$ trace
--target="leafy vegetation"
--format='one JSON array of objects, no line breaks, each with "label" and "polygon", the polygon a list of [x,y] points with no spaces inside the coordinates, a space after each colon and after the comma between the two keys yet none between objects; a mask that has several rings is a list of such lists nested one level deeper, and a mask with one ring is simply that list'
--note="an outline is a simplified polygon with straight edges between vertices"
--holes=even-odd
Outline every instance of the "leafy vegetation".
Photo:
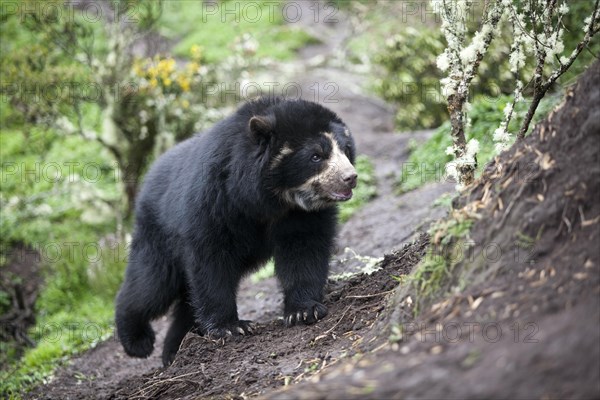
[{"label": "leafy vegetation", "polygon": [[396,115],[396,125],[399,129],[406,130],[436,127],[447,119],[446,105],[440,91],[439,83],[441,76],[437,69],[435,61],[438,54],[443,51],[444,45],[439,29],[425,27],[418,29],[409,26],[385,41],[385,50],[377,54],[375,61],[385,70],[385,74],[375,80],[374,85],[375,91],[385,99],[399,105]]},{"label": "leafy vegetation", "polygon": [[[68,300],[62,300],[60,310],[46,317],[40,316],[36,325],[30,332],[30,336],[37,342],[36,348],[29,349],[20,360],[4,370],[0,371],[0,379],[3,383],[0,387],[0,395],[17,397],[19,393],[31,386],[48,378],[59,364],[65,361],[71,356],[81,351],[89,348],[108,338],[113,332],[113,306],[112,299],[103,298],[94,294],[90,294],[79,298],[77,304],[73,304]],[[39,299],[43,303],[45,299]]]},{"label": "leafy vegetation", "polygon": [[[452,146],[452,140],[450,134],[450,122],[445,122],[441,127],[437,129],[430,139],[421,144],[412,143],[411,153],[408,160],[402,167],[401,173],[398,178],[397,187],[400,192],[413,190],[428,182],[450,180],[445,169],[447,164],[452,160],[452,155],[446,154],[446,149]],[[476,139],[479,143],[479,151],[477,155],[478,167],[478,174],[482,171],[487,163],[491,161],[496,154],[495,145],[492,134],[504,118],[503,110],[506,104],[512,100],[508,95],[495,98],[480,97],[475,100],[468,115],[471,121],[471,125],[467,132],[467,140]],[[559,101],[561,96],[556,95],[547,97],[542,101],[534,119],[534,123],[545,117]],[[523,102],[517,104],[509,129],[517,129],[521,122],[527,110],[527,104]]]},{"label": "leafy vegetation", "polygon": [[[448,118],[445,101],[440,83],[445,74],[436,65],[438,57],[446,46],[445,39],[439,28],[440,20],[431,13],[431,4],[428,13],[424,12],[425,3],[381,2],[377,7],[362,7],[365,11],[357,17],[359,34],[350,40],[351,59],[358,63],[368,63],[373,59],[376,73],[372,82],[374,91],[387,100],[397,105],[396,126],[400,131],[437,127]],[[491,98],[513,93],[515,79],[508,62],[513,33],[505,26],[498,37],[493,41],[485,57],[481,62],[478,73],[473,82],[471,97],[486,96]],[[568,4],[570,11],[563,17],[565,52],[575,48],[582,36],[581,23],[589,14],[594,2],[572,2]],[[587,49],[581,53],[576,63],[560,78],[554,89],[573,81],[600,53],[600,40],[592,40]],[[536,60],[528,56],[525,65],[521,69],[525,76],[532,76]],[[480,7],[483,3],[474,3],[473,17],[481,15]],[[474,28],[481,22],[476,18],[469,18],[469,26]],[[524,94],[527,98],[532,96],[532,86],[525,86]],[[386,18],[390,13],[398,15],[402,23]],[[373,42],[377,44],[374,58],[362,56],[372,53]]]},{"label": "leafy vegetation", "polygon": [[[46,377],[66,357],[93,345],[112,331],[113,300],[123,273],[125,254],[123,244],[109,244],[115,231],[115,216],[112,206],[120,199],[116,185],[115,169],[104,149],[97,143],[90,143],[77,136],[67,136],[32,125],[7,127],[3,124],[0,134],[0,147],[2,190],[0,194],[0,231],[3,266],[7,261],[7,253],[15,243],[24,243],[33,251],[38,252],[46,284],[35,305],[37,321],[27,334],[38,346],[27,350],[21,359],[0,372],[3,395],[13,394]],[[4,343],[2,347],[10,360],[11,343]]]},{"label": "leafy vegetation", "polygon": [[274,260],[270,259],[265,266],[261,267],[262,268],[252,274],[250,278],[253,283],[257,283],[261,281],[269,278],[275,276],[275,267]]}]

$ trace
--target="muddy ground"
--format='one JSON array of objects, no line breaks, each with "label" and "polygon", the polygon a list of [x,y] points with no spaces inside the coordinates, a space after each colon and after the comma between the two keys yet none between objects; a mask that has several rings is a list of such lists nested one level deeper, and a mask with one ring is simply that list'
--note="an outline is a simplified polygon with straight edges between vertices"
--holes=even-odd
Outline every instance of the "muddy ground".
[{"label": "muddy ground", "polygon": [[[153,355],[145,360],[127,358],[114,338],[85,353],[57,372],[53,382],[38,388],[27,397],[56,399],[119,398],[242,398],[261,396],[268,398],[457,398],[506,397],[529,398],[600,397],[600,356],[599,253],[597,249],[600,215],[598,137],[579,133],[600,119],[591,106],[599,102],[597,83],[589,79],[583,87],[595,87],[595,97],[581,98],[542,131],[540,127],[520,146],[502,156],[467,196],[456,202],[457,209],[477,215],[472,238],[481,253],[491,242],[509,250],[496,260],[487,254],[479,268],[486,273],[469,275],[467,267],[459,265],[455,272],[474,279],[462,291],[426,304],[415,321],[412,310],[416,301],[394,289],[408,287],[407,275],[420,259],[430,238],[416,233],[447,210],[432,205],[436,198],[452,189],[452,184],[436,183],[399,197],[393,190],[394,175],[407,156],[408,139],[425,140],[431,132],[396,134],[392,130],[393,109],[364,93],[365,77],[326,61],[351,31],[346,21],[338,15],[338,26],[314,26],[308,20],[305,27],[324,42],[301,52],[299,60],[289,67],[300,74],[305,89],[315,82],[337,82],[339,102],[327,104],[351,126],[360,152],[369,155],[377,168],[378,196],[340,228],[337,257],[332,264],[332,275],[357,271],[361,263],[347,258],[342,249],[349,247],[362,256],[381,257],[387,253],[378,272],[329,282],[327,295],[328,317],[313,326],[284,328],[281,318],[282,296],[273,277],[259,283],[244,281],[238,298],[240,318],[257,320],[261,328],[252,336],[218,343],[189,333],[173,365],[162,370],[159,358],[167,317],[155,322],[158,343]],[[531,164],[548,167],[530,180],[517,179],[516,171],[531,171]],[[524,255],[514,256],[514,242],[530,244]],[[573,132],[563,138],[561,132]]]}]

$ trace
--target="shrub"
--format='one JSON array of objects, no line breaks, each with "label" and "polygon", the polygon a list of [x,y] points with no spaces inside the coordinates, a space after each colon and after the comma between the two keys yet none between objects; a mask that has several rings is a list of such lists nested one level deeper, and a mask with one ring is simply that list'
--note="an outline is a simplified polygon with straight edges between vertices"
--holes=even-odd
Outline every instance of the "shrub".
[{"label": "shrub", "polygon": [[[449,179],[444,169],[447,163],[453,160],[453,156],[446,153],[446,149],[452,146],[452,139],[450,133],[450,123],[446,122],[436,130],[429,140],[419,145],[413,143],[408,160],[403,166],[397,182],[397,187],[400,192],[406,192],[417,188],[428,182]],[[476,172],[480,173],[496,154],[495,145],[492,134],[504,117],[503,110],[506,104],[512,102],[512,98],[508,96],[503,96],[496,98],[479,97],[474,101],[468,115],[471,121],[471,125],[467,132],[467,140],[476,139],[479,143],[479,150],[477,154],[478,168]],[[547,96],[541,103],[533,122],[536,122],[545,117],[558,102],[562,96]],[[519,102],[515,110],[515,114],[510,125],[509,129],[517,129],[524,117],[528,105],[524,102]]]}]

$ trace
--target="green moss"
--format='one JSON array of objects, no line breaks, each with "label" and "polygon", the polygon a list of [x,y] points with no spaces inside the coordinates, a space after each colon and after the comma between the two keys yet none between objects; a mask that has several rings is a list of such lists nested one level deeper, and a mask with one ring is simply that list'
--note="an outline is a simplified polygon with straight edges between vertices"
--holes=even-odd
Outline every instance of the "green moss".
[{"label": "green moss", "polygon": [[468,236],[473,220],[458,212],[452,216],[433,225],[429,232],[431,236],[431,242],[423,259],[415,268],[414,272],[410,277],[410,283],[415,289],[418,302],[415,308],[417,313],[419,309],[419,305],[444,291],[448,283],[452,278],[451,274],[454,267],[464,259],[469,247]]}]

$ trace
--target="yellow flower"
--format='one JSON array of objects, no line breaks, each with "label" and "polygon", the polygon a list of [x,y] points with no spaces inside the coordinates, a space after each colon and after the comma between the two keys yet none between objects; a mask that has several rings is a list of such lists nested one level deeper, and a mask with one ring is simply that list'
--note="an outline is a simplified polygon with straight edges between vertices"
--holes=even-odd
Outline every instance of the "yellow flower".
[{"label": "yellow flower", "polygon": [[175,60],[171,58],[167,58],[167,59],[160,60],[157,67],[161,74],[168,74],[174,71],[175,67]]},{"label": "yellow flower", "polygon": [[151,78],[153,79],[150,79],[149,83],[150,87],[154,88],[158,86],[158,82],[156,78]]},{"label": "yellow flower", "polygon": [[157,67],[153,66],[149,66],[147,70],[147,73],[150,78],[155,79],[158,75],[158,71]]},{"label": "yellow flower", "polygon": [[191,54],[193,59],[200,59],[202,55],[202,48],[198,45],[194,44],[191,48]]},{"label": "yellow flower", "polygon": [[179,75],[177,79],[177,81],[182,90],[182,91],[187,92],[190,90],[190,81],[187,77],[183,75]]},{"label": "yellow flower", "polygon": [[198,72],[198,71],[200,68],[200,64],[194,61],[192,61],[186,65],[186,67],[191,74],[199,73]]},{"label": "yellow flower", "polygon": [[163,79],[163,84],[167,87],[171,85],[172,81],[170,78],[165,78],[167,79]]},{"label": "yellow flower", "polygon": [[182,103],[182,108],[186,109],[189,108],[190,104],[188,100],[187,99],[183,99],[185,100],[182,100],[181,105]]}]

